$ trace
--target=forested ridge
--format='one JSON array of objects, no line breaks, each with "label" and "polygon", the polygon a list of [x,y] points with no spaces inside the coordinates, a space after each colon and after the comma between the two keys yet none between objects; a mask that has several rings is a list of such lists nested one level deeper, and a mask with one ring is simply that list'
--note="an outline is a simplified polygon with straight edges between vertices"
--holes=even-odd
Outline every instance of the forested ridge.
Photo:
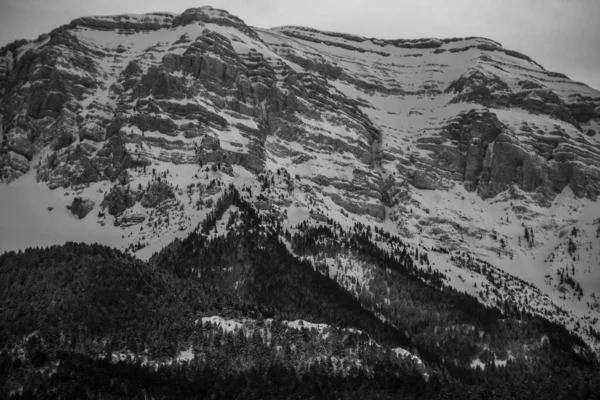
[{"label": "forested ridge", "polygon": [[[397,398],[600,399],[600,376],[597,359],[580,339],[545,319],[515,310],[485,307],[474,298],[445,286],[441,274],[427,268],[427,253],[416,255],[397,238],[388,238],[395,251],[385,251],[374,245],[372,236],[379,234],[359,225],[348,232],[330,221],[317,228],[304,226],[291,235],[276,220],[257,210],[230,187],[204,222],[185,239],[174,242],[146,263],[106,246],[71,243],[48,248],[6,253],[0,257],[0,397],[14,398]],[[324,267],[299,256],[329,253],[349,254],[371,265],[374,271],[369,292],[362,290],[352,291],[326,272]],[[326,334],[307,329],[291,329],[284,321],[302,320],[327,325]],[[211,323],[202,323],[202,318],[215,316],[242,323],[245,328],[227,329]],[[400,346],[424,361],[424,368],[409,357],[398,357],[390,349]],[[216,224],[225,218],[227,232],[214,235]],[[471,368],[470,361],[479,357],[486,369]],[[496,359],[507,359],[506,365],[496,365]],[[179,357],[186,350],[192,357]]]}]

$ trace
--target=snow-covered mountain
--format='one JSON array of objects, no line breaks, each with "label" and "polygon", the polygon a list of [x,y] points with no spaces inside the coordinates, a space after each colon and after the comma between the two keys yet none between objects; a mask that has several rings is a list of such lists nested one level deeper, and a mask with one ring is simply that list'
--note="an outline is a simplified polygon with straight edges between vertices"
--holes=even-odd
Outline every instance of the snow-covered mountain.
[{"label": "snow-covered mountain", "polygon": [[[145,260],[175,239],[185,237],[205,219],[224,190],[233,183],[257,209],[294,233],[305,220],[310,225],[371,226],[377,233],[373,243],[387,251],[396,251],[390,236],[409,242],[413,259],[427,251],[429,267],[445,274],[446,284],[476,296],[483,303],[495,306],[507,303],[565,325],[597,349],[600,321],[600,92],[543,67],[527,57],[486,38],[379,40],[300,27],[256,28],[223,11],[203,6],[180,14],[160,13],[79,18],[33,41],[17,41],[0,49],[0,105],[2,140],[0,155],[0,252],[76,240],[102,243],[129,250]],[[325,272],[352,290],[357,281],[369,288],[369,266],[347,254],[326,258],[297,255],[328,267]],[[224,234],[228,229],[225,216],[213,234]]]}]

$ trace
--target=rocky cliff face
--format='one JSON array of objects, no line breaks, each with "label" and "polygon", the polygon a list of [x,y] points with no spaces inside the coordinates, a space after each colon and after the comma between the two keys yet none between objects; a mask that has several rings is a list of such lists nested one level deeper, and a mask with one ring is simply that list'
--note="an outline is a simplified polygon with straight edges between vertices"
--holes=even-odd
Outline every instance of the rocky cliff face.
[{"label": "rocky cliff face", "polygon": [[[2,49],[2,112],[3,142],[0,166],[3,180],[11,181],[29,170],[33,157],[38,157],[37,177],[53,187],[115,179],[124,169],[150,164],[155,160],[192,164],[201,158],[200,139],[220,140],[221,148],[204,152],[207,160],[227,160],[253,171],[263,170],[269,157],[295,157],[291,144],[302,146],[302,156],[313,160],[322,152],[331,163],[326,174],[317,174],[311,181],[346,191],[352,202],[329,196],[348,211],[383,217],[381,181],[387,171],[399,172],[395,180],[424,190],[457,184],[490,198],[514,185],[531,194],[539,204],[547,204],[568,185],[580,197],[596,198],[599,190],[598,149],[594,134],[599,120],[597,92],[544,69],[525,56],[506,50],[495,42],[480,38],[438,40],[384,41],[291,27],[267,31],[251,28],[229,13],[207,7],[188,10],[181,15],[161,14],[80,18],[30,43],[16,43]],[[375,98],[389,102],[397,96],[400,104],[424,102],[456,111],[448,123],[423,135],[401,134],[365,110],[381,110]],[[380,159],[404,159],[404,152],[380,146],[387,138],[411,141],[420,152],[408,157],[409,162],[381,170]],[[528,127],[525,119],[517,127],[499,119],[493,109],[516,110],[544,118],[545,126]],[[431,121],[435,112],[414,108],[399,113],[387,111],[390,120],[414,116]],[[342,179],[333,172],[348,166],[347,160],[361,171],[360,177],[346,176]],[[137,147],[134,155],[126,150],[134,142]],[[314,162],[303,159],[301,164],[313,167]]]},{"label": "rocky cliff face", "polygon": [[369,224],[428,246],[485,254],[512,272],[508,257],[535,264],[555,250],[524,246],[521,241],[526,224],[559,248],[562,230],[571,225],[592,223],[582,209],[599,211],[600,176],[600,92],[544,68],[526,56],[484,38],[381,40],[296,27],[255,29],[225,11],[202,6],[177,15],[165,13],[80,18],[32,41],[19,41],[0,49],[0,107],[1,121],[0,177],[6,184],[33,173],[38,182],[66,195],[92,195],[109,214],[98,218],[99,225],[117,225],[127,233],[126,244],[157,249],[166,244],[162,238],[191,230],[207,216],[222,189],[231,183],[243,190],[259,209],[291,228],[303,220]]}]

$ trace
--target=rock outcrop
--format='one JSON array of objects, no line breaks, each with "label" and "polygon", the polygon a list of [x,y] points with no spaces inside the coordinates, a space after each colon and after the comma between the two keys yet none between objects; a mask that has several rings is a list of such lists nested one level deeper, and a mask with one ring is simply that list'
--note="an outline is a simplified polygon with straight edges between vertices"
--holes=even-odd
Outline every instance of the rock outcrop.
[{"label": "rock outcrop", "polygon": [[146,220],[146,215],[139,213],[124,213],[115,217],[114,225],[120,227],[124,228],[129,226],[136,225],[142,223]]},{"label": "rock outcrop", "polygon": [[596,116],[586,104],[565,104],[560,97],[550,90],[531,84],[522,84],[522,90],[516,93],[512,92],[508,85],[496,75],[486,74],[478,69],[468,75],[464,75],[449,85],[445,92],[458,94],[450,101],[454,103],[465,102],[474,102],[490,108],[507,108],[516,107],[524,109],[533,114],[545,114],[566,122],[581,130],[578,120],[586,122]]},{"label": "rock outcrop", "polygon": [[80,219],[84,218],[88,215],[90,211],[92,211],[95,206],[95,202],[89,199],[83,199],[80,197],[75,197],[71,205],[67,207],[72,213]]},{"label": "rock outcrop", "polygon": [[[570,137],[557,131],[554,136],[543,136],[533,133],[526,125],[519,134],[509,127],[499,121],[497,116],[492,111],[471,110],[456,117],[440,131],[439,135],[425,137],[417,140],[417,148],[430,152],[426,157],[416,159],[413,167],[401,167],[399,172],[407,174],[412,185],[420,189],[432,189],[451,186],[450,181],[461,182],[468,191],[476,191],[484,198],[489,198],[509,189],[513,185],[526,192],[534,193],[537,203],[547,206],[567,185],[579,196],[594,199],[600,194],[597,168],[600,164],[600,154],[590,146],[583,143],[576,144]],[[586,165],[582,165],[574,160],[586,159]],[[581,152],[578,148],[588,149]]]},{"label": "rock outcrop", "polygon": [[149,184],[146,190],[141,194],[140,203],[143,207],[150,208],[154,208],[156,207],[165,200],[174,198],[175,196],[174,191],[171,185],[164,181],[155,181]]}]

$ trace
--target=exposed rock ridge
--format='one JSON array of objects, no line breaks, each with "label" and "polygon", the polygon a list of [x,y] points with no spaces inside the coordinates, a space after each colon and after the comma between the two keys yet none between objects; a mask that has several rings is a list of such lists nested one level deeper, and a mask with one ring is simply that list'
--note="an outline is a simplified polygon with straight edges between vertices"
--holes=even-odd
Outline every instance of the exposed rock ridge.
[{"label": "exposed rock ridge", "polygon": [[[564,75],[546,71],[526,56],[503,48],[499,43],[483,38],[382,40],[297,27],[284,27],[258,33],[237,17],[212,7],[191,8],[178,15],[165,13],[79,18],[33,42],[16,42],[0,51],[0,80],[3,139],[0,160],[2,179],[10,181],[29,170],[31,161],[44,149],[50,151],[39,161],[37,177],[53,188],[117,179],[127,169],[149,166],[154,162],[190,163],[213,162],[239,164],[254,172],[262,171],[271,157],[280,160],[290,157],[297,164],[311,164],[325,155],[334,169],[351,168],[351,174],[317,174],[310,179],[322,189],[330,186],[343,194],[322,192],[348,211],[383,219],[385,206],[394,207],[408,184],[421,189],[450,188],[457,182],[487,198],[493,197],[513,185],[533,194],[545,205],[567,185],[578,195],[596,199],[598,192],[597,174],[598,152],[593,141],[557,130],[545,134],[517,130],[500,122],[493,109],[517,110],[558,119],[593,138],[593,125],[599,118],[597,97],[557,94],[543,78],[567,79]],[[478,104],[490,110],[464,110],[434,134],[421,135],[412,142],[423,153],[410,155],[387,148],[385,129],[370,113],[378,108],[360,96],[347,95],[338,85],[350,86],[365,94],[420,99],[447,96],[451,104]],[[119,44],[113,48],[96,46],[79,35],[86,30],[132,35],[148,31],[181,31],[174,40],[138,51]],[[291,45],[264,41],[264,32],[294,39],[306,44],[336,46],[351,54],[371,54],[379,59],[371,66],[364,64],[360,73],[343,65],[344,59],[289,49]],[[446,53],[455,55],[465,52],[480,52],[466,71],[448,84],[443,85]],[[527,78],[512,83],[490,72],[485,66],[528,72]],[[416,85],[398,79],[425,67]],[[111,59],[111,71],[103,70],[103,61]],[[428,54],[436,57],[421,65],[419,60]],[[411,109],[407,117],[423,115],[418,109]],[[386,164],[396,162],[391,171]],[[493,54],[502,53],[500,61]]]}]

